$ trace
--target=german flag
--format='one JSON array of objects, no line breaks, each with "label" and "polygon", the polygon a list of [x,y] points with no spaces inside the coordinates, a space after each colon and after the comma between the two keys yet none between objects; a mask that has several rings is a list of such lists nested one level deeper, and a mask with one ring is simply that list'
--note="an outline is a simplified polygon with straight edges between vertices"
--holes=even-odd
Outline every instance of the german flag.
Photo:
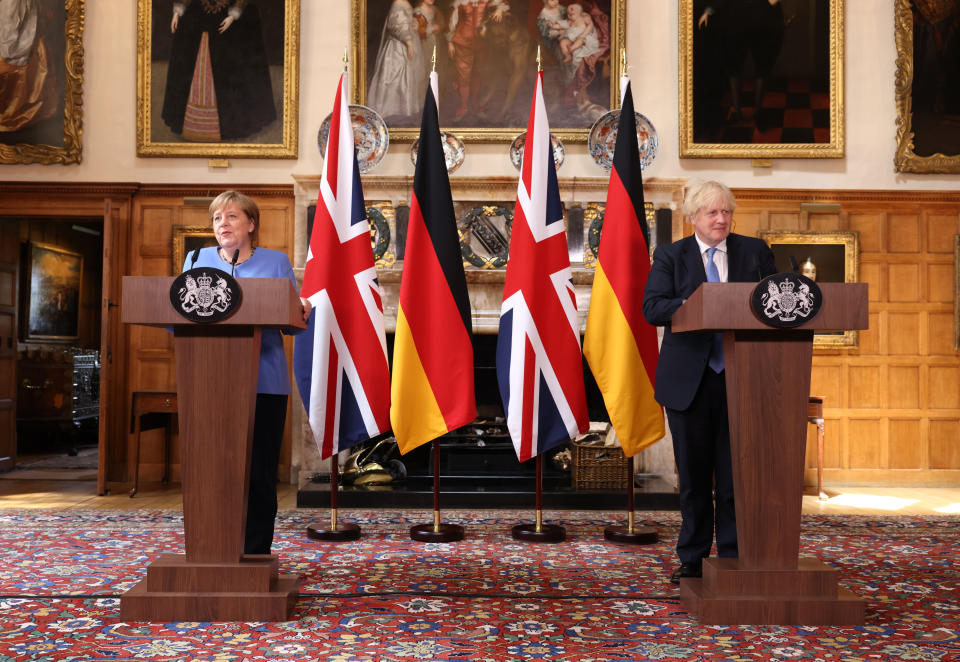
[{"label": "german flag", "polygon": [[390,420],[402,454],[476,419],[477,414],[474,386],[474,368],[471,334],[471,313],[448,177],[441,141],[434,87],[429,85],[423,111],[400,290],[393,359]]},{"label": "german flag", "polygon": [[649,229],[645,221],[643,187],[632,92],[628,82],[622,104],[594,280],[584,340],[584,353],[601,391],[612,423],[627,457],[631,457],[664,436],[663,411],[654,398],[654,380],[658,357],[657,330],[644,320],[641,310],[644,290],[650,272],[649,249]]}]

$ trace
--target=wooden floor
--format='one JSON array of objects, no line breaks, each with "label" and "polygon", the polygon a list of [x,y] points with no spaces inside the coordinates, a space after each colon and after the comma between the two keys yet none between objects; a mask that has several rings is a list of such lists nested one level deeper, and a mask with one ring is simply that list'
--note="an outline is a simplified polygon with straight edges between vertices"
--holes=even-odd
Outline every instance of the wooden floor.
[{"label": "wooden floor", "polygon": [[[97,509],[181,509],[182,503],[179,486],[165,487],[145,487],[133,499],[124,493],[97,497],[95,482],[88,480],[59,480],[48,478],[14,478],[9,474],[0,474],[0,508]],[[826,487],[829,499],[821,501],[813,494],[804,496],[803,513],[892,514],[960,514],[960,487],[940,488],[910,487]],[[280,509],[292,509],[296,507],[296,488],[292,485],[281,485],[278,489]]]}]

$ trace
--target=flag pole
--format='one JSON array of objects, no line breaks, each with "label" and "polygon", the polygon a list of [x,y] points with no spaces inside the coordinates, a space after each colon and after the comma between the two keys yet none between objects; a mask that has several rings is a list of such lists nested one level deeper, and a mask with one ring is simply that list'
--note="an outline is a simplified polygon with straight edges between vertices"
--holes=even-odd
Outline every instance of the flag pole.
[{"label": "flag pole", "polygon": [[512,537],[517,540],[531,542],[558,543],[565,540],[565,528],[557,525],[543,523],[542,491],[543,461],[542,453],[538,453],[535,458],[536,467],[535,508],[535,525],[525,524],[515,525],[512,529]]},{"label": "flag pole", "polygon": [[338,457],[336,453],[330,457],[330,521],[329,528],[325,528],[320,522],[315,522],[307,526],[307,535],[312,539],[334,542],[350,541],[359,539],[361,535],[361,528],[355,523],[338,523],[338,502],[339,478]]},{"label": "flag pole", "polygon": [[[411,539],[422,542],[450,542],[462,540],[464,536],[464,530],[462,526],[442,523],[439,486],[440,478],[440,464],[439,460],[440,448],[439,439],[433,439],[431,443],[433,482],[433,524],[422,524],[411,527],[410,532]],[[432,70],[428,80],[428,85],[432,86],[436,79],[437,50],[434,45],[432,56]]]},{"label": "flag pole", "polygon": [[[338,519],[338,505],[339,475],[338,454],[334,452],[330,459],[330,523],[329,528],[324,528],[318,521],[307,526],[307,534],[309,538],[319,540],[331,542],[345,542],[359,539],[361,535],[361,529],[357,524],[351,523],[339,524]],[[345,46],[343,57],[343,74],[348,73],[348,52]]]},{"label": "flag pole", "polygon": [[627,478],[627,526],[612,525],[605,528],[604,533],[605,539],[615,542],[630,544],[649,544],[656,543],[659,539],[657,530],[648,526],[636,527],[635,522],[635,489],[634,485],[635,459],[632,455],[628,460],[626,468]]},{"label": "flag pole", "polygon": [[[653,527],[637,527],[635,521],[635,456],[630,456],[626,464],[627,500],[627,526],[612,525],[605,528],[604,533],[605,539],[615,542],[630,544],[649,544],[658,542],[658,532]],[[621,108],[625,97],[628,82],[627,71],[627,61],[625,48],[621,48],[620,60]]]},{"label": "flag pole", "polygon": [[440,504],[439,480],[440,476],[439,469],[440,465],[439,460],[440,447],[438,439],[434,439],[431,443],[432,466],[433,476],[433,522],[429,524],[422,524],[411,527],[410,532],[411,539],[422,542],[450,542],[462,540],[464,536],[464,530],[462,526],[442,522]]},{"label": "flag pole", "polygon": [[[542,453],[537,453],[535,459],[535,521],[534,525],[523,524],[514,526],[512,530],[512,537],[517,540],[531,542],[556,543],[565,541],[565,530],[562,526],[543,523],[542,491],[542,480],[543,474]],[[536,56],[538,78],[542,71],[542,62],[540,45],[538,45]]]}]

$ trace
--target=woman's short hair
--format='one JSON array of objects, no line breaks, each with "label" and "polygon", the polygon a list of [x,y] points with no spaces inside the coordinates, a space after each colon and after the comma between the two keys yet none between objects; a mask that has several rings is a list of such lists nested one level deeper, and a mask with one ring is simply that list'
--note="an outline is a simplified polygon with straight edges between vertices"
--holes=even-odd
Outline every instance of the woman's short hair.
[{"label": "woman's short hair", "polygon": [[235,190],[228,190],[218,195],[209,205],[208,212],[211,224],[213,223],[213,219],[216,212],[231,204],[236,204],[253,222],[254,228],[250,235],[251,245],[256,245],[259,237],[260,215],[259,207],[253,199]]},{"label": "woman's short hair", "polygon": [[682,212],[688,219],[704,207],[718,199],[722,200],[726,208],[733,212],[736,207],[736,201],[730,189],[722,183],[715,181],[704,181],[693,185],[688,189],[682,207]]}]

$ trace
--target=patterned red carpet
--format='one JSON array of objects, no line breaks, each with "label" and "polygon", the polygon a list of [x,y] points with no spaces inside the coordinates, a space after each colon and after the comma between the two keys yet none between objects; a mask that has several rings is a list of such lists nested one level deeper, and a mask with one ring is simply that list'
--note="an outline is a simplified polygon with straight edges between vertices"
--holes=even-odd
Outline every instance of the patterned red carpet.
[{"label": "patterned red carpet", "polygon": [[314,542],[303,534],[306,524],[327,512],[289,511],[281,515],[274,551],[280,555],[282,572],[299,574],[303,582],[294,620],[282,623],[124,623],[119,621],[119,596],[144,576],[144,567],[161,552],[182,552],[180,513],[169,511],[73,511],[62,515],[34,510],[0,511],[0,662],[30,660],[299,660],[594,660],[817,660],[847,662],[858,660],[960,660],[960,520],[956,516],[920,517],[804,516],[802,551],[841,569],[844,586],[868,600],[867,625],[858,627],[701,626],[685,612],[667,578],[674,564],[673,546],[679,522],[677,513],[642,513],[644,521],[659,528],[661,543],[633,548],[605,542],[601,533],[612,517],[605,513],[547,512],[548,522],[566,525],[568,540],[558,545],[519,543],[510,538],[510,529],[525,513],[449,511],[445,520],[466,526],[467,540],[454,544],[424,544],[409,540],[408,526],[428,522],[428,513],[351,511],[344,514],[364,527],[361,541],[337,544]]}]

